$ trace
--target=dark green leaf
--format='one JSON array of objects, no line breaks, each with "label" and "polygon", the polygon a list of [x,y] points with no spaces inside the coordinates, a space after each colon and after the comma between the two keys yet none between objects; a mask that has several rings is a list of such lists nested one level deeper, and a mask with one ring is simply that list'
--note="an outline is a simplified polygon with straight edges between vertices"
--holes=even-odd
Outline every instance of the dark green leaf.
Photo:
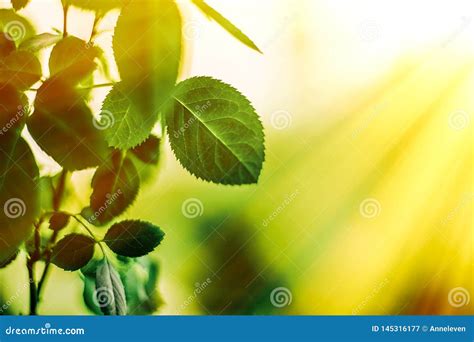
[{"label": "dark green leaf", "polygon": [[66,227],[69,222],[70,218],[71,217],[67,214],[60,212],[58,212],[53,214],[50,218],[49,223],[49,227],[51,230],[58,231]]},{"label": "dark green leaf", "polygon": [[28,121],[28,130],[41,148],[63,167],[68,170],[78,170],[100,165],[106,158],[108,150],[100,129],[95,128],[92,113],[84,101],[69,84],[57,79],[52,79],[45,82],[38,91],[35,102],[35,111]]},{"label": "dark green leaf", "polygon": [[97,268],[96,277],[96,300],[102,312],[106,315],[126,315],[127,311],[127,303],[123,284],[118,273],[112,265],[107,259],[104,259],[101,265]]},{"label": "dark green leaf", "polygon": [[249,47],[261,53],[260,49],[258,48],[252,40],[233,24],[227,19],[214,9],[210,6],[203,0],[192,0],[195,5],[206,15],[211,19],[215,21],[228,32],[237,39],[244,44]]},{"label": "dark green leaf", "polygon": [[23,8],[28,4],[30,0],[11,0],[12,6],[16,11],[17,11]]},{"label": "dark green leaf", "polygon": [[7,132],[12,131],[20,132],[26,122],[29,110],[25,98],[10,84],[0,84],[0,135],[5,135]]},{"label": "dark green leaf", "polygon": [[100,120],[97,125],[102,128],[104,132],[107,141],[110,146],[120,149],[128,149],[136,146],[145,140],[149,135],[155,124],[156,116],[151,117],[147,112],[142,111],[135,101],[132,100],[133,96],[128,93],[123,83],[115,84],[103,102]]},{"label": "dark green leaf", "polygon": [[0,32],[0,60],[4,58],[10,54],[11,52],[15,51],[16,47],[14,41],[9,37],[8,33]]},{"label": "dark green leaf", "polygon": [[257,183],[264,159],[264,138],[262,125],[254,109],[250,103],[242,94],[232,87],[220,81],[207,77],[195,77],[182,82],[177,85],[175,93],[175,104],[173,113],[168,116],[168,133],[172,149],[180,162],[187,170],[199,178],[217,183],[228,184],[244,184]]},{"label": "dark green leaf", "polygon": [[140,183],[138,174],[136,168],[128,158],[122,159],[120,155],[114,155],[111,161],[99,167],[96,171],[92,180],[92,187],[93,191],[90,198],[90,207],[94,213],[90,220],[94,221],[96,220],[101,224],[107,223],[124,212],[133,202],[138,194]]},{"label": "dark green leaf", "polygon": [[27,89],[41,79],[41,66],[39,60],[33,53],[26,51],[14,51],[0,62],[0,83],[7,83],[22,91]]},{"label": "dark green leaf", "polygon": [[153,135],[149,136],[144,142],[130,150],[133,154],[143,162],[147,164],[157,164],[159,160],[160,150],[160,138]]},{"label": "dark green leaf", "polygon": [[[122,91],[131,100],[141,113],[133,111],[131,115],[137,116],[136,120],[146,121],[139,126],[149,128],[146,135],[139,134],[141,139],[135,138],[133,143],[129,142],[125,148],[133,147],[145,140],[158,117],[158,112],[165,110],[164,105],[168,100],[177,78],[181,54],[181,19],[176,4],[171,0],[161,0],[149,1],[131,0],[122,10],[115,29],[113,40],[113,49],[117,65],[122,81],[123,89],[131,89],[135,91]],[[119,138],[127,142],[123,136]],[[121,147],[127,144],[120,143]],[[116,142],[113,146],[119,146]]]},{"label": "dark green leaf", "polygon": [[79,234],[70,234],[59,241],[54,247],[52,251],[52,262],[57,266],[68,271],[75,271],[86,265],[92,258],[94,251],[95,241],[91,238],[87,236]]},{"label": "dark green leaf", "polygon": [[113,224],[104,237],[104,242],[116,253],[123,256],[133,257],[137,257],[145,255],[152,251],[160,244],[164,237],[164,232],[158,227],[150,223],[136,220],[126,220]]},{"label": "dark green leaf", "polygon": [[49,64],[50,75],[60,77],[65,81],[75,84],[91,75],[97,66],[94,60],[98,55],[98,53],[94,46],[88,44],[84,41],[74,36],[68,36],[59,41],[54,47],[50,55]]},{"label": "dark green leaf", "polygon": [[16,46],[17,46],[23,41],[34,35],[34,31],[33,27],[28,20],[16,13],[11,9],[0,9],[0,32],[3,32],[8,38],[15,42]]},{"label": "dark green leaf", "polygon": [[19,47],[20,50],[24,50],[32,52],[36,52],[44,48],[48,47],[57,43],[62,39],[62,35],[58,34],[45,33],[41,33],[30,38],[22,42]]},{"label": "dark green leaf", "polygon": [[4,259],[0,259],[0,269],[4,268],[11,264],[17,257],[19,253],[19,250],[15,250],[12,255]]},{"label": "dark green leaf", "polygon": [[38,200],[37,179],[39,175],[39,171],[32,153],[28,145],[16,132],[9,131],[4,134],[0,134],[0,235],[0,260],[4,260],[12,256],[16,251],[22,242],[26,240],[31,233],[34,220],[38,212],[39,207]]}]

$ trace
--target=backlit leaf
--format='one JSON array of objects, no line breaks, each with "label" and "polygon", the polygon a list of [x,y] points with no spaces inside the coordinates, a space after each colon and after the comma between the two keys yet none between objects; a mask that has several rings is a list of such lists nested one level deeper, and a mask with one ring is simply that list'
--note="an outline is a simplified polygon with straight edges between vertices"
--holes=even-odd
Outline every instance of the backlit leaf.
[{"label": "backlit leaf", "polygon": [[195,77],[182,82],[177,85],[175,93],[175,106],[172,114],[168,116],[168,130],[171,146],[177,158],[186,169],[196,176],[205,180],[225,184],[243,184],[256,183],[259,177],[264,159],[264,141],[263,128],[258,116],[250,103],[242,94],[232,87],[220,81],[207,77]]},{"label": "backlit leaf", "polygon": [[247,46],[261,53],[260,49],[256,45],[253,41],[238,28],[213,8],[206,3],[205,1],[201,0],[192,0],[195,5],[206,15],[211,19],[215,21],[228,32],[234,37]]},{"label": "backlit leaf", "polygon": [[17,46],[23,41],[33,36],[35,32],[33,27],[28,20],[11,9],[0,9],[0,32],[2,32],[8,36],[8,38],[15,42],[16,46]]},{"label": "backlit leaf", "polygon": [[8,131],[21,131],[27,119],[29,110],[25,99],[19,91],[9,84],[0,84],[0,135],[7,134]]},{"label": "backlit leaf", "polygon": [[87,264],[92,258],[94,251],[95,241],[90,237],[79,234],[70,234],[59,241],[54,247],[52,251],[52,263],[65,270],[72,271],[78,270]]},{"label": "backlit leaf", "polygon": [[124,212],[133,202],[138,194],[140,183],[139,177],[136,168],[128,158],[122,159],[120,155],[114,155],[111,161],[100,166],[96,171],[92,180],[92,187],[93,191],[90,198],[90,207],[94,213],[90,219],[101,224],[107,223]]},{"label": "backlit leaf", "polygon": [[26,51],[15,51],[11,53],[0,62],[0,82],[10,84],[22,91],[27,89],[41,79],[41,66],[39,60],[33,53]]},{"label": "backlit leaf", "polygon": [[43,33],[33,36],[26,40],[21,43],[19,47],[20,50],[24,50],[32,52],[36,52],[44,48],[48,47],[57,43],[62,39],[62,35],[58,34],[46,33]]},{"label": "backlit leaf", "polygon": [[130,152],[143,162],[147,164],[157,164],[159,160],[160,150],[160,139],[153,135],[149,136],[144,142],[130,150]]},{"label": "backlit leaf", "polygon": [[133,257],[137,257],[145,255],[152,251],[160,244],[164,237],[164,232],[158,227],[150,223],[136,220],[126,220],[113,224],[104,237],[104,242],[116,253],[123,256]]},{"label": "backlit leaf", "polygon": [[12,6],[16,11],[17,11],[23,8],[28,4],[30,0],[11,0]]},{"label": "backlit leaf", "polygon": [[39,146],[59,164],[68,170],[78,170],[100,165],[106,158],[108,150],[100,129],[96,128],[91,111],[86,104],[69,84],[57,79],[52,79],[45,82],[38,91],[35,102],[35,111],[30,117],[27,124],[29,131]]},{"label": "backlit leaf", "polygon": [[127,315],[127,303],[123,284],[118,273],[110,262],[106,259],[104,259],[97,269],[96,276],[96,301],[104,315]]}]

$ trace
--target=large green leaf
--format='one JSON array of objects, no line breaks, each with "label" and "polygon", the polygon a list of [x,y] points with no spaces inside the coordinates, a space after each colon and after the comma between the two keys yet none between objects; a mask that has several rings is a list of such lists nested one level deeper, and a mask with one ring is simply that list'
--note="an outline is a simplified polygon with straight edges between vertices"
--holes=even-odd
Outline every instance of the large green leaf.
[{"label": "large green leaf", "polygon": [[106,315],[126,315],[127,311],[127,303],[123,284],[121,280],[120,276],[111,263],[105,258],[104,258],[103,262],[98,266],[96,274],[96,300],[102,312]]},{"label": "large green leaf", "polygon": [[0,249],[0,261],[3,261],[13,256],[16,252],[20,244],[28,238],[32,231],[33,223],[38,213],[38,201],[37,180],[39,175],[39,171],[32,153],[28,145],[22,138],[18,137],[17,132],[10,131],[0,135]]},{"label": "large green leaf", "polygon": [[93,59],[98,58],[98,52],[95,47],[76,37],[72,36],[67,36],[58,42],[54,47],[51,53],[49,61],[49,68],[51,76],[61,77],[65,81],[69,82],[73,84],[77,83],[89,76],[90,76],[97,66]]},{"label": "large green leaf", "polygon": [[150,223],[136,220],[126,220],[113,224],[104,237],[104,242],[116,253],[123,256],[132,257],[137,257],[145,255],[151,252],[160,244],[164,237],[164,232],[158,227]]},{"label": "large green leaf", "polygon": [[[130,141],[125,136],[118,136],[119,142],[108,141],[113,146],[125,148],[131,148],[144,141],[151,131],[159,113],[165,110],[165,106],[176,82],[181,56],[181,19],[176,4],[171,0],[157,0],[151,1],[131,0],[122,10],[115,29],[113,40],[113,51],[122,82],[122,93],[131,100],[137,110],[130,111],[129,115],[133,115],[136,119],[129,119],[126,124],[130,125],[130,130],[140,133]],[[145,127],[148,134],[141,134]]]},{"label": "large green leaf", "polygon": [[14,51],[4,58],[0,63],[0,83],[7,83],[22,91],[27,89],[40,80],[42,74],[41,71],[41,65],[37,57],[32,53],[28,51]]},{"label": "large green leaf", "polygon": [[75,271],[83,267],[92,259],[94,252],[95,241],[90,237],[83,235],[74,233],[69,235],[68,235],[62,239],[53,247],[51,260],[54,264],[62,269],[70,271]]},{"label": "large green leaf", "polygon": [[256,45],[253,41],[238,28],[227,19],[223,16],[217,11],[206,3],[205,1],[201,0],[192,0],[195,5],[206,15],[211,19],[215,21],[228,32],[234,37],[247,46],[261,53],[260,49]]},{"label": "large green leaf", "polygon": [[57,162],[67,170],[78,170],[100,165],[106,158],[108,150],[101,130],[95,127],[91,111],[83,100],[69,84],[57,79],[52,79],[45,82],[38,91],[35,103],[35,110],[27,122],[28,129],[39,146]]},{"label": "large green leaf", "polygon": [[180,162],[187,170],[196,176],[205,180],[225,184],[245,184],[256,183],[259,177],[264,159],[264,137],[262,125],[254,109],[250,103],[242,94],[232,87],[220,81],[207,77],[195,77],[182,82],[177,85],[174,95],[175,103],[173,113],[168,116],[168,133],[172,149]]},{"label": "large green leaf", "polygon": [[135,147],[147,138],[155,124],[156,116],[151,115],[147,112],[140,109],[140,105],[132,99],[134,98],[123,83],[117,83],[111,90],[104,100],[100,117],[99,125],[103,130],[104,134],[109,146],[121,149],[127,149]]},{"label": "large green leaf", "polygon": [[124,212],[133,202],[138,194],[140,183],[139,177],[136,168],[128,158],[122,159],[120,155],[114,155],[111,161],[99,167],[96,171],[92,180],[92,187],[93,191],[90,198],[90,207],[94,213],[92,217],[87,221],[98,221],[99,224],[107,223]]}]

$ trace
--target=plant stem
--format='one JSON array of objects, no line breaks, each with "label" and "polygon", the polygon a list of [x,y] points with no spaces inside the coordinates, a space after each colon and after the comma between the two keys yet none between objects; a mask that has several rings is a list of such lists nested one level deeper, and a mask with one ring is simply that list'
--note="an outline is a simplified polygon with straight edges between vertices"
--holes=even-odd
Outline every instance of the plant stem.
[{"label": "plant stem", "polygon": [[72,215],[72,216],[81,226],[85,228],[85,229],[89,234],[96,242],[99,246],[101,250],[104,257],[106,256],[105,250],[104,249],[102,245],[100,240],[98,240],[92,231],[88,228],[86,224],[79,219],[76,215]]},{"label": "plant stem", "polygon": [[102,87],[108,87],[113,86],[117,83],[115,82],[108,82],[110,83],[105,83],[93,85],[88,87],[81,87],[78,89],[90,89]]},{"label": "plant stem", "polygon": [[66,1],[62,1],[63,13],[63,38],[67,37],[68,33],[67,32],[67,18],[69,6],[70,5],[65,2]]},{"label": "plant stem", "polygon": [[98,24],[102,18],[103,16],[103,14],[99,13],[95,13],[94,20],[92,28],[90,37],[89,39],[89,43],[92,43],[93,40],[97,34],[97,28]]},{"label": "plant stem", "polygon": [[35,278],[34,269],[34,265],[35,261],[30,258],[27,259],[27,264],[29,283],[29,291],[30,305],[30,309],[29,314],[32,315],[37,315],[37,292]]}]

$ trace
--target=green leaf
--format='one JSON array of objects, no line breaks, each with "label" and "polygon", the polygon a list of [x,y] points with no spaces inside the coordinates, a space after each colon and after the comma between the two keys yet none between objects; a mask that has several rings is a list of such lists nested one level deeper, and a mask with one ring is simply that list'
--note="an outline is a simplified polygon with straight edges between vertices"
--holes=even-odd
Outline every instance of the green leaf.
[{"label": "green leaf", "polygon": [[102,263],[97,269],[96,276],[96,299],[102,312],[106,315],[126,315],[127,311],[127,303],[123,284],[118,273],[110,262],[105,257]]},{"label": "green leaf", "polygon": [[0,62],[0,83],[7,83],[22,91],[27,89],[40,80],[42,74],[41,69],[41,65],[37,57],[33,53],[26,51],[14,51]]},{"label": "green leaf", "polygon": [[16,47],[23,41],[33,36],[35,32],[33,27],[28,20],[16,13],[11,9],[0,9],[0,32],[3,32],[8,38],[15,42]]},{"label": "green leaf", "polygon": [[142,111],[135,101],[132,100],[133,96],[128,92],[123,83],[117,83],[111,90],[104,100],[98,124],[103,130],[106,140],[110,146],[120,149],[127,149],[135,147],[146,139],[149,135],[155,124],[156,116],[150,116],[149,113]]},{"label": "green leaf", "polygon": [[14,42],[6,33],[2,32],[0,32],[0,60],[4,58],[10,54],[11,52],[15,51],[16,47]]},{"label": "green leaf", "polygon": [[206,15],[211,19],[215,21],[228,32],[234,37],[244,44],[252,49],[262,53],[260,49],[256,45],[253,41],[238,28],[213,8],[206,3],[205,1],[201,0],[192,0],[193,3]]},{"label": "green leaf", "polygon": [[83,300],[87,308],[93,313],[97,315],[101,315],[102,313],[95,297],[96,292],[95,283],[95,274],[94,277],[86,276],[83,277],[84,288],[83,289]]},{"label": "green leaf", "polygon": [[[129,91],[123,91],[141,112],[137,120],[145,121],[142,126],[152,128],[158,117],[159,112],[164,110],[177,79],[181,54],[181,18],[177,7],[173,0],[157,0],[151,1],[131,0],[122,10],[115,29],[113,40],[113,51],[124,89],[134,89],[133,93]],[[140,135],[141,139],[134,145],[127,146],[132,147],[143,141],[151,133],[150,128],[145,136]],[[137,116],[136,111],[130,114]]]},{"label": "green leaf", "polygon": [[107,232],[104,238],[104,242],[116,253],[123,256],[133,257],[137,257],[145,255],[151,252],[160,244],[164,237],[164,232],[158,227],[150,223],[136,220],[126,220],[113,224]]},{"label": "green leaf", "polygon": [[20,132],[26,122],[29,110],[27,105],[26,98],[20,93],[10,84],[0,84],[0,135],[4,135],[11,131]]},{"label": "green leaf", "polygon": [[36,52],[44,48],[48,47],[57,43],[62,39],[62,35],[58,34],[46,33],[42,33],[31,37],[20,44],[19,49],[32,52]]},{"label": "green leaf", "polygon": [[32,153],[28,145],[23,138],[19,137],[17,132],[8,131],[6,134],[0,134],[0,220],[0,260],[4,260],[12,256],[18,248],[31,234],[33,223],[39,211],[37,180],[39,175],[39,171]]},{"label": "green leaf", "polygon": [[68,271],[75,271],[83,267],[92,259],[94,252],[95,241],[90,237],[84,235],[72,233],[72,234],[68,235],[59,241],[54,247],[52,251],[52,263],[61,268]]},{"label": "green leaf", "polygon": [[16,11],[17,11],[23,8],[28,4],[30,0],[11,0],[12,6]]},{"label": "green leaf", "polygon": [[104,224],[123,213],[133,202],[138,194],[140,183],[138,174],[136,168],[128,158],[122,159],[120,154],[113,156],[111,161],[99,167],[96,171],[92,180],[92,187],[93,191],[90,198],[90,207],[94,213],[92,217],[88,220],[96,221],[100,224]]},{"label": "green leaf", "polygon": [[130,150],[130,152],[143,162],[149,164],[155,165],[159,162],[160,148],[160,138],[153,135],[149,136],[144,142]]},{"label": "green leaf", "polygon": [[264,159],[264,138],[262,125],[254,109],[250,103],[242,94],[232,87],[220,81],[207,77],[195,77],[182,82],[177,85],[174,96],[176,100],[173,113],[167,117],[168,130],[171,146],[177,158],[186,169],[197,177],[205,180],[223,184],[248,184],[257,183]]},{"label": "green leaf", "polygon": [[39,146],[59,164],[68,170],[79,170],[100,165],[106,158],[109,153],[104,139],[101,130],[95,127],[91,111],[83,100],[77,93],[70,84],[57,79],[51,79],[43,83],[38,91],[35,101],[35,110],[27,122],[28,130]]},{"label": "green leaf", "polygon": [[56,212],[50,217],[49,222],[49,228],[52,230],[57,231],[61,230],[67,226],[71,217],[67,214],[62,212]]},{"label": "green leaf", "polygon": [[4,268],[11,264],[17,257],[19,253],[19,250],[15,250],[12,255],[3,259],[0,259],[0,269]]},{"label": "green leaf", "polygon": [[74,36],[67,36],[58,42],[54,47],[51,53],[49,61],[50,76],[57,76],[70,83],[75,84],[90,76],[97,66],[94,59],[98,57],[98,53],[94,46],[88,44],[84,41]]}]

